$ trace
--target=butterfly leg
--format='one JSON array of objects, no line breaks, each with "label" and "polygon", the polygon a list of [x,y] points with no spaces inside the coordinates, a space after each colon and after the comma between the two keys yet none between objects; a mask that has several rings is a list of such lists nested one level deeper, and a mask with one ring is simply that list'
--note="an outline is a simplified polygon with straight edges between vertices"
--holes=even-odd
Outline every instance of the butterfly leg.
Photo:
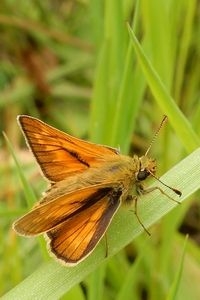
[{"label": "butterfly leg", "polygon": [[105,247],[106,249],[105,254],[105,258],[109,257],[108,256],[108,244],[107,235],[105,232]]},{"label": "butterfly leg", "polygon": [[128,195],[127,199],[126,200],[127,202],[131,202],[133,203],[134,201],[134,209],[133,211],[139,223],[143,228],[146,233],[150,236],[151,235],[150,233],[144,225],[141,220],[138,214],[138,196],[132,195]]}]

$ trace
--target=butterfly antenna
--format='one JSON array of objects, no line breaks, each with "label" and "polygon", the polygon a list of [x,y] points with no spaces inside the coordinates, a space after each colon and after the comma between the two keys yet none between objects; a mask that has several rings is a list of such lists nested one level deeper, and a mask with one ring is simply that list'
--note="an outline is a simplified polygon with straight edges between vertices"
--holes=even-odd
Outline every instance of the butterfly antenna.
[{"label": "butterfly antenna", "polygon": [[[150,150],[158,135],[160,131],[164,124],[167,120],[168,119],[166,115],[164,115],[159,127],[158,128],[148,148],[145,154],[145,156],[147,156]],[[154,174],[149,170],[150,173],[152,177],[153,177],[157,180],[164,186],[168,188],[178,195],[180,197],[182,194],[179,190],[172,187],[168,185],[163,182]],[[180,203],[167,195],[167,194],[163,193],[168,197],[174,201]],[[161,189],[159,190],[163,192]]]},{"label": "butterfly antenna", "polygon": [[160,182],[160,183],[174,192],[180,197],[181,197],[182,193],[177,189],[174,188],[168,185],[163,182],[155,175],[151,172],[150,173],[152,177],[153,177]]},{"label": "butterfly antenna", "polygon": [[166,115],[164,115],[162,120],[160,124],[160,125],[155,133],[153,138],[144,156],[147,156],[150,150],[158,135],[160,131],[164,124],[167,120],[168,119]]}]

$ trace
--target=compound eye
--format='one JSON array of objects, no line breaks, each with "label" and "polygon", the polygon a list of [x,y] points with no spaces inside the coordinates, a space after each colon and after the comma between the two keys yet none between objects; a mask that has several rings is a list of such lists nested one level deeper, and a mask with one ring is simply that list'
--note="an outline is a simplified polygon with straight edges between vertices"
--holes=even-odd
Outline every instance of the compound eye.
[{"label": "compound eye", "polygon": [[137,179],[138,181],[142,181],[146,179],[149,175],[149,172],[146,170],[140,170],[137,175]]}]

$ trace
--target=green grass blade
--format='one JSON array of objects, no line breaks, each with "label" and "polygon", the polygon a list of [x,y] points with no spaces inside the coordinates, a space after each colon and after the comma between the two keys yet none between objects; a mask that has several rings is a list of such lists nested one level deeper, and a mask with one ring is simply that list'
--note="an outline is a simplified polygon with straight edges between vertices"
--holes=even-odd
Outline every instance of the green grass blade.
[{"label": "green grass blade", "polygon": [[[92,254],[87,259],[76,266],[67,268],[53,261],[47,263],[42,266],[31,275],[5,295],[2,299],[21,299],[57,299],[66,292],[70,290],[73,286],[81,281],[90,273],[98,267],[105,259],[105,243],[103,240]],[[164,175],[161,178],[164,182],[181,190],[182,192],[181,202],[186,199],[192,194],[200,188],[200,168],[196,166],[200,166],[200,148],[199,148],[179,163]],[[117,213],[107,233],[108,245],[108,256],[112,256],[129,243],[139,234],[142,232],[142,227],[138,223],[132,211],[124,208]],[[149,227],[178,205],[169,199],[164,195],[156,192],[147,194],[139,203],[138,209],[138,213],[143,223],[146,227]],[[157,182],[153,184],[159,186],[161,185]],[[167,194],[169,191],[162,187]]]},{"label": "green grass blade", "polygon": [[17,171],[23,187],[24,188],[24,192],[25,196],[27,202],[30,207],[36,202],[36,199],[32,189],[31,189],[29,184],[26,179],[24,175],[21,167],[15,154],[11,144],[7,137],[5,133],[3,133],[4,137],[10,152],[12,156],[16,166]]},{"label": "green grass blade", "polygon": [[[127,275],[119,292],[117,296],[116,300],[125,300],[123,299],[129,300],[133,299],[133,296],[132,291],[134,290],[133,286],[134,287],[135,282],[137,282],[138,277],[138,273],[142,258],[142,256],[138,256],[134,262],[129,269]],[[134,295],[134,299],[138,299],[136,295]]]},{"label": "green grass blade", "polygon": [[172,97],[171,97],[159,76],[148,59],[145,55],[133,31],[128,24],[128,29],[131,37],[136,54],[146,78],[156,101],[163,111],[169,118],[172,125],[183,144],[188,152],[195,150],[199,146],[200,142],[198,137],[192,128],[191,125],[187,119],[183,114],[176,104]]},{"label": "green grass blade", "polygon": [[175,279],[169,291],[169,293],[167,299],[168,300],[175,300],[178,298],[176,298],[178,290],[180,283],[182,273],[183,269],[184,260],[186,251],[186,247],[188,239],[188,236],[186,236],[185,241],[183,247],[183,251],[178,271],[175,277]]},{"label": "green grass blade", "polygon": [[106,264],[101,264],[101,266],[95,270],[95,271],[90,274],[88,282],[88,295],[87,299],[90,300],[102,300],[102,297],[104,289],[104,283],[106,271]]}]

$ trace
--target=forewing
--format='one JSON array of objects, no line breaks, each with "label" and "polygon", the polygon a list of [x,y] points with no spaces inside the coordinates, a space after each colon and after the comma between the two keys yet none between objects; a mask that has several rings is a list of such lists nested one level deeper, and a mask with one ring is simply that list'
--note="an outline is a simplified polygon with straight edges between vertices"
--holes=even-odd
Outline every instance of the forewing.
[{"label": "forewing", "polygon": [[100,190],[93,200],[93,203],[91,203],[69,218],[49,232],[47,234],[50,240],[49,247],[50,245],[50,251],[60,260],[69,265],[75,264],[83,259],[90,254],[90,253],[96,246],[104,234],[108,226],[111,221],[114,214],[118,208],[120,204],[120,198],[122,193],[122,189],[112,189],[107,190],[105,194]]},{"label": "forewing", "polygon": [[27,236],[32,236],[40,234],[50,230],[67,220],[68,218],[72,218],[74,216],[78,217],[79,213],[94,205],[98,201],[103,198],[112,190],[114,185],[104,184],[106,185],[99,184],[74,191],[59,197],[51,201],[39,204],[35,207],[28,213],[16,221],[13,225],[14,230],[19,234]]},{"label": "forewing", "polygon": [[39,164],[43,173],[50,181],[55,182],[63,180],[67,177],[84,171],[91,167],[100,165],[106,159],[108,155],[112,156],[118,154],[118,150],[108,147],[87,142],[71,136],[48,125],[37,119],[28,116],[20,115],[18,120],[26,139],[28,145],[31,149]]}]

